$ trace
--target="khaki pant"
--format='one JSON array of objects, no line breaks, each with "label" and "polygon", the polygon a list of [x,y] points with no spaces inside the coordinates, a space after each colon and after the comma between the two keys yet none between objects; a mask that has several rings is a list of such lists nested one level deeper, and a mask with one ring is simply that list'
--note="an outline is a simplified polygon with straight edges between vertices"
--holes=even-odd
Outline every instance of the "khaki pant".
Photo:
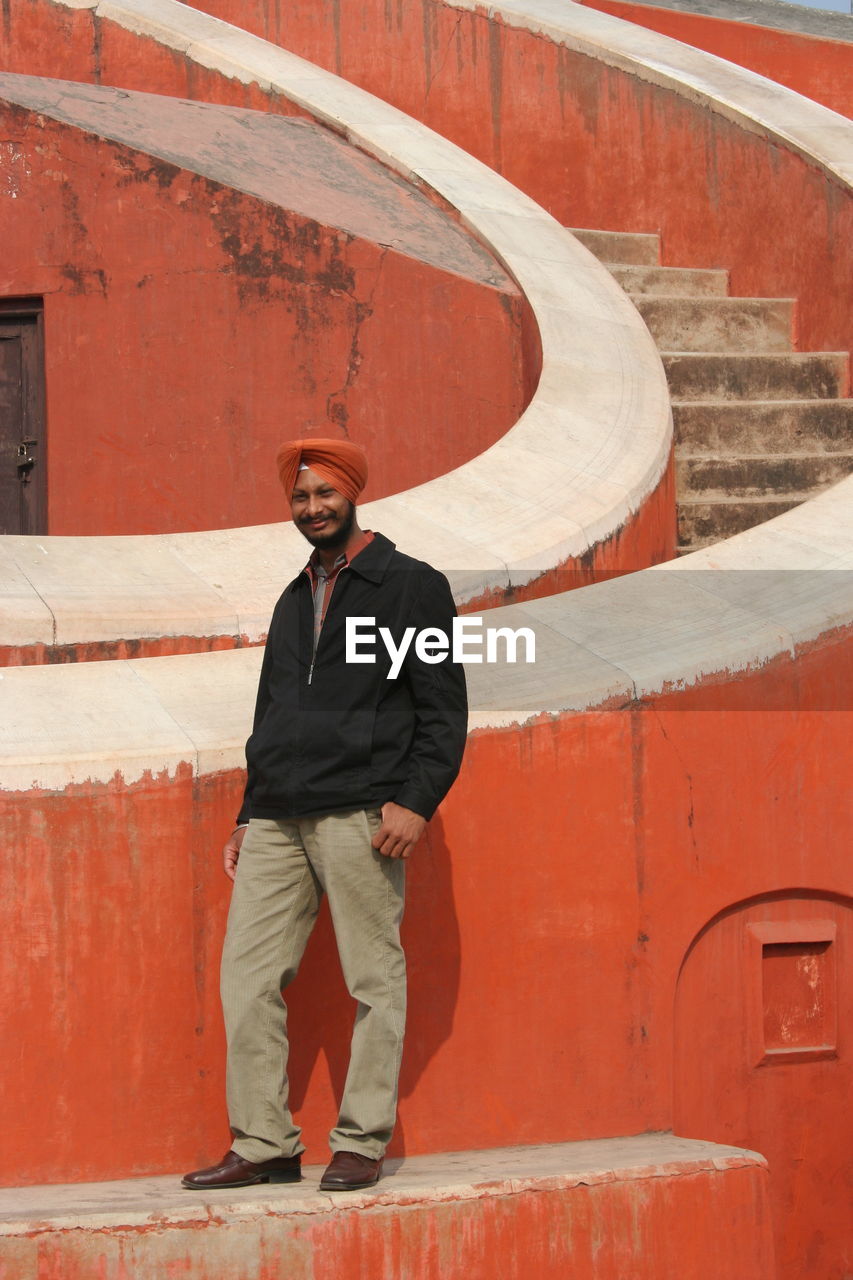
[{"label": "khaki pant", "polygon": [[286,1009],[281,992],[294,979],[325,892],[328,898],[344,979],[357,1004],[349,1068],[337,1124],[330,1136],[331,1151],[351,1150],[376,1159],[383,1154],[394,1126],[406,1004],[405,960],[398,936],[404,901],[405,863],[380,855],[369,843],[382,822],[379,810],[357,810],[289,821],[253,819],[245,836],[239,859],[223,952],[221,992],[228,1044],[227,1097],[234,1151],[255,1163],[280,1155],[290,1156],[305,1150],[288,1105]]}]

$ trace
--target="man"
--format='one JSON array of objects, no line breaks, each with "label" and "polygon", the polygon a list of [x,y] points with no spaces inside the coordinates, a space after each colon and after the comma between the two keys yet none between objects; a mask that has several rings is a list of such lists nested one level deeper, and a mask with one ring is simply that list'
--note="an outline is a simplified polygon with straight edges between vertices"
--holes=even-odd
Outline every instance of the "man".
[{"label": "man", "polygon": [[394,1124],[405,1014],[405,963],[398,933],[403,909],[405,861],[459,770],[468,721],[462,666],[411,642],[395,678],[387,645],[347,655],[347,618],[387,630],[398,655],[407,629],[437,628],[450,635],[455,611],[447,580],[435,570],[398,552],[388,538],[359,529],[355,504],[368,475],[361,449],[347,441],[314,439],[287,443],[278,454],[279,473],[298,528],[314,548],[307,566],[285,590],[274,611],[262,666],[252,735],[247,744],[247,786],[237,828],[224,847],[224,870],[234,883],[222,964],[222,996],[228,1044],[227,1095],[233,1145],[220,1164],[184,1176],[183,1186],[207,1189],[299,1180],[302,1143],[288,1106],[286,1012],[281,992],[295,976],[323,897],[327,893],[345,982],[357,1005],[348,1074],[336,1127],[329,1138],[333,1157],[319,1185],[326,1190],[352,1190],[376,1183]]}]

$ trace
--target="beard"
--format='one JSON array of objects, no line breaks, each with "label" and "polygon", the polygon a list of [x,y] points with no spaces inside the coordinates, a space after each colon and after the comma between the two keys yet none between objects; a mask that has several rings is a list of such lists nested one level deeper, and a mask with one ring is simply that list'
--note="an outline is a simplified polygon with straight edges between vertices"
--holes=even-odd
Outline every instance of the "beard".
[{"label": "beard", "polygon": [[350,537],[355,523],[356,505],[348,501],[345,513],[331,519],[329,527],[320,532],[312,531],[309,520],[303,519],[298,522],[299,530],[312,546],[322,550],[332,550],[338,547],[344,548]]}]

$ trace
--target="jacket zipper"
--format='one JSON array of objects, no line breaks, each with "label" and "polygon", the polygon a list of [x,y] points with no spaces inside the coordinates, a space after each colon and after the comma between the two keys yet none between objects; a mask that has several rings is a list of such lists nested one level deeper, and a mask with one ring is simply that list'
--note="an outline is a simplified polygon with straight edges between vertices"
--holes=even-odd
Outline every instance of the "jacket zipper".
[{"label": "jacket zipper", "polygon": [[[317,650],[319,646],[321,635],[317,637],[317,642],[312,655],[312,660],[309,669],[307,680],[307,685],[311,686],[317,657]],[[337,585],[337,579],[350,567],[346,564],[342,566],[337,575],[332,590],[332,597],[334,596],[334,591]],[[332,600],[330,597],[328,608],[331,608]],[[324,618],[322,626],[325,626],[326,619]]]}]

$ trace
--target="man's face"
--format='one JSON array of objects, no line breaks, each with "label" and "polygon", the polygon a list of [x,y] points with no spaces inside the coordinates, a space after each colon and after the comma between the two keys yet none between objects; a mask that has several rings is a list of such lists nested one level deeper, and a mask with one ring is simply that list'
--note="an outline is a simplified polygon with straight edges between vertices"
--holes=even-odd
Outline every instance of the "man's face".
[{"label": "man's face", "polygon": [[331,549],[345,546],[351,534],[355,520],[355,505],[309,468],[298,473],[291,499],[292,518],[300,531],[312,545],[321,549]]}]

